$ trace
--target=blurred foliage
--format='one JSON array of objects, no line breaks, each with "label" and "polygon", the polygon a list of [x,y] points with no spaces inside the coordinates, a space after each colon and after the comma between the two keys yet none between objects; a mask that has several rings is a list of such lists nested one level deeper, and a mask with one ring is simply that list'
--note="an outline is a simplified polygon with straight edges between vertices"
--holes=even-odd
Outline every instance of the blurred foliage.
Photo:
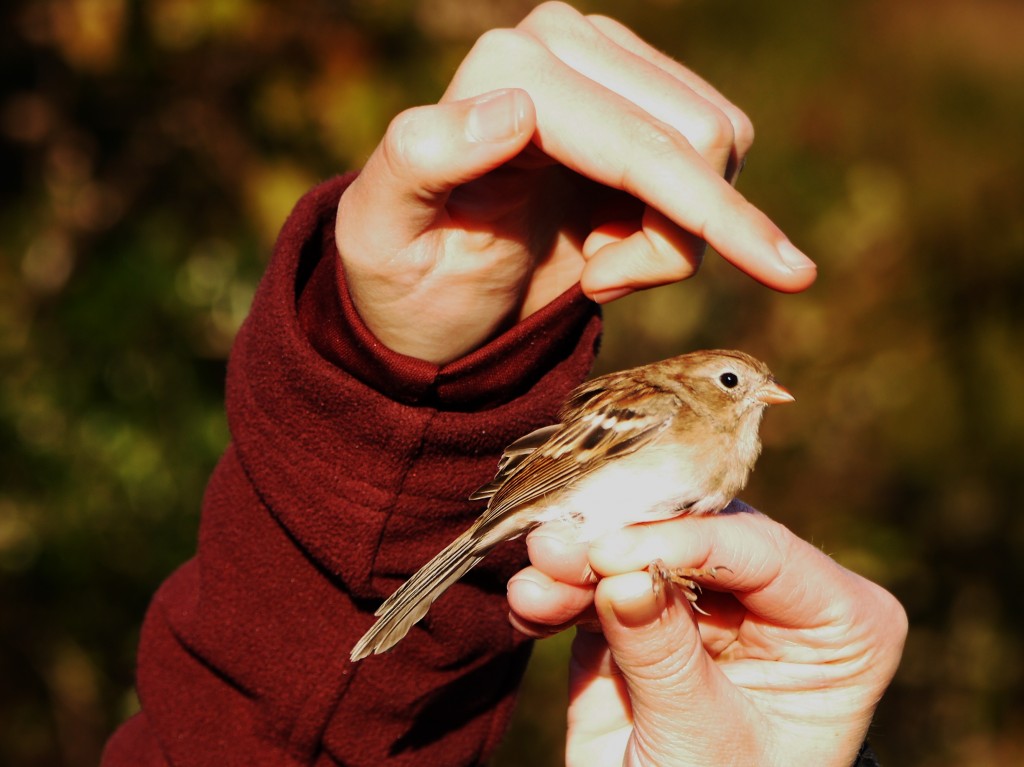
[{"label": "blurred foliage", "polygon": [[[157,584],[192,552],[203,485],[227,438],[221,404],[225,357],[280,224],[295,199],[314,181],[360,164],[397,110],[436,99],[475,36],[491,26],[512,24],[534,4],[526,1],[378,0],[276,4],[265,0],[26,0],[4,4],[0,60],[0,323],[0,762],[34,767],[94,765],[105,736],[136,707],[131,680],[138,624]],[[625,8],[596,0],[577,7],[611,13],[709,79],[753,117],[759,137],[740,187],[822,265],[819,283],[806,295],[781,296],[762,289],[711,255],[697,280],[629,298],[609,309],[602,370],[704,346],[742,347],[767,358],[800,403],[766,419],[766,450],[747,497],[845,564],[895,591],[910,612],[912,628],[903,666],[874,723],[872,738],[887,765],[978,767],[1024,761],[1022,471],[1024,448],[1024,257],[1024,47],[1024,6],[1014,0],[879,0],[756,4],[725,0],[639,0]],[[541,643],[500,764],[558,764],[564,719],[564,637]]]}]

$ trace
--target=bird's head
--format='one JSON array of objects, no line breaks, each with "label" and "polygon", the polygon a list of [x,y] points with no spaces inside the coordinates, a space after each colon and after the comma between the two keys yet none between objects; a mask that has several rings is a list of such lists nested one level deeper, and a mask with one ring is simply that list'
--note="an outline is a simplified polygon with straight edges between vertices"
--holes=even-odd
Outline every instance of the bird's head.
[{"label": "bird's head", "polygon": [[761,413],[766,406],[793,402],[795,398],[777,382],[766,365],[759,360],[744,352],[729,350],[707,350],[686,354],[679,358],[682,382],[703,405],[717,412],[732,411],[739,417],[752,412]]}]

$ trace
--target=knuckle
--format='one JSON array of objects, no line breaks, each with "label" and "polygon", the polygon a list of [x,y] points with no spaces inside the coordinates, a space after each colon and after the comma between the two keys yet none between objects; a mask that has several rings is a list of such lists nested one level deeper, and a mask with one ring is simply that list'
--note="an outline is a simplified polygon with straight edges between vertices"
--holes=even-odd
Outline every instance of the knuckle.
[{"label": "knuckle", "polygon": [[754,143],[755,135],[755,129],[753,123],[746,113],[735,107],[733,107],[726,112],[731,123],[734,137],[734,144],[737,154],[741,157],[748,153]]},{"label": "knuckle", "polygon": [[895,596],[886,592],[889,595],[891,604],[891,624],[895,629],[895,635],[898,639],[901,645],[905,640],[909,632],[909,617],[905,607],[899,601]]},{"label": "knuckle", "polygon": [[422,106],[404,110],[393,119],[386,130],[381,146],[384,161],[393,174],[403,177],[431,167],[439,158],[439,149],[436,145],[436,139],[431,139],[431,132],[423,130],[423,123],[427,120],[430,107]]},{"label": "knuckle", "polygon": [[523,20],[523,24],[530,26],[536,25],[547,26],[554,24],[561,24],[568,21],[573,22],[583,18],[582,14],[566,3],[555,0],[550,0],[535,7]]},{"label": "knuckle", "polygon": [[652,284],[670,284],[692,278],[697,272],[701,264],[701,257],[698,249],[697,253],[690,252],[691,248],[689,243],[682,245],[665,241],[657,237],[655,242],[651,242],[648,257],[648,281]]},{"label": "knuckle", "polygon": [[879,603],[876,614],[884,617],[884,623],[888,628],[891,641],[895,644],[902,645],[909,630],[909,619],[905,608],[899,600],[890,592],[880,585],[873,583]]},{"label": "knuckle", "polygon": [[616,147],[609,147],[602,159],[602,164],[618,172],[613,175],[619,188],[635,196],[639,195],[643,184],[645,174],[664,159],[680,154],[692,154],[693,148],[687,138],[667,123],[647,117],[638,117],[628,131],[631,160],[616,151]]},{"label": "knuckle", "polygon": [[680,144],[680,140],[685,138],[678,131],[669,124],[658,120],[642,120],[636,131],[635,140],[648,149],[658,152],[670,152],[676,150]]},{"label": "knuckle", "polygon": [[700,268],[702,259],[699,246],[690,242],[676,242],[653,233],[645,233],[644,244],[637,254],[640,258],[636,276],[644,285],[650,287],[684,281],[694,276]]},{"label": "knuckle", "polygon": [[697,273],[697,266],[692,262],[687,259],[678,256],[674,256],[670,259],[664,259],[666,265],[659,274],[662,284],[672,284],[692,278]]},{"label": "knuckle", "polygon": [[542,43],[528,31],[520,28],[495,28],[482,33],[466,56],[453,81],[453,85],[462,90],[465,95],[486,91],[500,86],[505,87],[512,86],[523,79],[523,73],[537,66],[543,55]]},{"label": "knuckle", "polygon": [[384,155],[390,167],[395,168],[403,168],[415,164],[413,147],[415,143],[415,127],[418,108],[411,108],[400,113],[393,118],[386,131],[382,144]]},{"label": "knuckle", "polygon": [[705,111],[699,118],[694,119],[687,129],[687,137],[692,145],[703,155],[722,152],[731,153],[736,137],[733,123],[725,113],[717,109]]},{"label": "knuckle", "polygon": [[703,250],[701,245],[694,245],[694,252],[686,252],[681,254],[677,254],[675,259],[676,267],[674,271],[673,282],[683,281],[692,278],[698,273],[703,261]]},{"label": "knuckle", "polygon": [[529,34],[518,28],[494,28],[483,33],[477,40],[467,59],[489,58],[499,62],[508,61],[515,61],[518,57],[529,56],[536,45],[536,41],[531,38]]},{"label": "knuckle", "polygon": [[[628,132],[628,145],[632,156],[641,163],[627,161],[614,147],[609,147],[606,160],[609,165],[619,164],[625,181],[636,173],[641,173],[639,166],[646,165],[652,161],[656,162],[665,157],[669,156],[687,146],[686,139],[666,123],[642,119],[634,121]],[[630,188],[626,191],[636,191]]]},{"label": "knuckle", "polygon": [[616,29],[627,29],[619,22],[610,16],[600,13],[594,13],[592,14],[587,14],[585,18],[592,23]]}]

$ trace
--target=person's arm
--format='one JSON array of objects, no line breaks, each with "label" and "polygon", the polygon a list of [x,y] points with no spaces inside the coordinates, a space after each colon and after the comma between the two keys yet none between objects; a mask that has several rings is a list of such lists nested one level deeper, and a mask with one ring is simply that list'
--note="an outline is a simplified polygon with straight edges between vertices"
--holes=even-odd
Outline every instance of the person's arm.
[{"label": "person's arm", "polygon": [[502,447],[523,431],[548,422],[569,389],[585,376],[592,360],[598,325],[595,308],[575,290],[472,355],[440,367],[390,352],[363,328],[338,278],[333,237],[337,200],[350,179],[324,184],[301,201],[285,226],[251,312],[234,346],[229,368],[227,403],[232,442],[208,485],[196,555],[164,583],[145,618],[138,658],[138,689],[143,711],[123,726],[107,747],[104,765],[315,764],[475,764],[494,748],[503,733],[529,648],[507,622],[503,583],[524,560],[519,545],[497,552],[449,599],[438,604],[403,650],[361,665],[349,664],[347,651],[371,622],[374,603],[465,526],[478,510],[465,498],[494,468]]},{"label": "person's arm", "polygon": [[486,33],[465,60],[440,104],[413,109],[397,117],[364,169],[347,187],[325,185],[301,203],[288,223],[232,356],[227,399],[233,442],[209,486],[197,555],[163,586],[147,616],[140,649],[139,690],[144,711],[115,738],[107,752],[108,764],[147,763],[137,754],[169,755],[188,765],[225,752],[249,763],[481,763],[500,737],[527,650],[504,619],[503,581],[520,560],[515,545],[497,552],[440,602],[394,653],[352,667],[344,658],[382,598],[467,525],[479,510],[464,498],[492,475],[503,446],[554,417],[559,403],[588,370],[597,336],[595,304],[639,289],[687,278],[697,270],[706,239],[741,269],[779,290],[801,290],[814,280],[814,267],[760,211],[730,186],[753,138],[745,115],[685,67],[668,60],[609,18],[582,16],[563,4],[541,5],[515,29]]},{"label": "person's arm", "polygon": [[[814,765],[818,767],[867,767],[875,757],[863,744],[876,706],[895,673],[907,633],[907,616],[896,599],[882,588],[848,570],[771,519],[736,502],[730,514],[679,519],[626,529],[587,546],[565,543],[549,529],[531,537],[530,552],[535,565],[514,577],[508,593],[515,625],[534,636],[583,617],[585,627],[577,633],[572,654],[567,764],[605,765]],[[699,614],[671,586],[656,594],[644,566],[660,557],[671,567],[718,568],[714,579],[704,579]],[[603,576],[596,586],[591,571]]]}]

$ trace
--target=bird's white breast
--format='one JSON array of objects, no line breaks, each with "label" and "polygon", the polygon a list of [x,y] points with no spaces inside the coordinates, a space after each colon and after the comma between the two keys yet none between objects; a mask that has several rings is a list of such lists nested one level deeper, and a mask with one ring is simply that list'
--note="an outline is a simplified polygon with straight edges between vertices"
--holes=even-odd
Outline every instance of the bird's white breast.
[{"label": "bird's white breast", "polygon": [[717,511],[731,500],[731,496],[724,498],[716,486],[721,478],[711,473],[717,463],[697,454],[692,447],[665,443],[648,446],[633,454],[616,458],[585,477],[545,509],[540,516],[540,522],[559,520],[569,521],[577,528],[579,540],[594,540],[607,533],[631,524],[664,520],[686,513],[705,513]]}]

